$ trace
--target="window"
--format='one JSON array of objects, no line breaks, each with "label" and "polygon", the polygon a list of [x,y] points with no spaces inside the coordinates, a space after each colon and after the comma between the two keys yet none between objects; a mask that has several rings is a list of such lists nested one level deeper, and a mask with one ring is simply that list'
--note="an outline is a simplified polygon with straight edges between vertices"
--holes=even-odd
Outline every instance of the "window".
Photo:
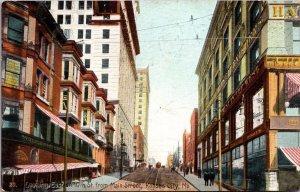
[{"label": "window", "polygon": [[[293,24],[293,54],[300,54],[300,24],[295,22]],[[299,14],[300,16],[300,13]]]},{"label": "window", "polygon": [[234,75],[234,79],[233,77],[234,85],[234,90],[236,90],[239,86],[241,81],[241,77],[240,66],[235,70]]},{"label": "window", "polygon": [[223,43],[223,47],[225,51],[228,45],[228,37],[229,39],[228,35],[229,36],[228,32],[228,28],[227,28],[224,34],[224,35],[223,39],[224,37]]},{"label": "window", "polygon": [[219,49],[216,53],[215,58],[215,71],[218,71],[219,69]]},{"label": "window", "polygon": [[228,58],[227,56],[223,62],[223,76],[227,73],[228,67]]},{"label": "window", "polygon": [[91,52],[91,45],[89,44],[85,44],[85,52],[86,54],[90,54]]},{"label": "window", "polygon": [[62,79],[67,80],[68,80],[69,76],[69,61],[64,61],[64,78]]},{"label": "window", "polygon": [[142,105],[139,105],[139,108],[142,108]]},{"label": "window", "polygon": [[22,129],[22,122],[20,122],[19,113],[22,111],[19,111],[19,103],[15,102],[7,101],[1,101],[3,102],[2,109],[2,128],[15,129]]},{"label": "window", "polygon": [[8,28],[7,35],[8,39],[12,40],[18,43],[23,43],[23,37],[24,25],[24,21],[21,19],[11,15],[8,18]]},{"label": "window", "polygon": [[110,30],[108,29],[103,29],[103,39],[109,39],[110,35]]},{"label": "window", "polygon": [[219,106],[219,102],[220,101],[216,100],[214,102],[214,111],[213,109],[214,114],[213,114],[216,118],[218,116]]},{"label": "window", "polygon": [[240,137],[244,134],[244,126],[245,120],[244,111],[244,107],[242,104],[238,109],[235,114],[235,139],[236,139]]},{"label": "window", "polygon": [[102,68],[108,68],[109,66],[109,59],[102,59]]},{"label": "window", "polygon": [[109,44],[102,44],[102,53],[109,53]]},{"label": "window", "polygon": [[229,132],[230,134],[229,127],[229,121],[228,119],[225,123],[225,146],[229,144]]},{"label": "window", "polygon": [[64,29],[64,34],[67,39],[70,39],[70,29]]},{"label": "window", "polygon": [[241,19],[242,7],[242,2],[240,1],[238,1],[236,6],[235,9],[235,25],[237,25]]},{"label": "window", "polygon": [[250,50],[250,71],[252,71],[255,67],[258,62],[259,54],[259,44],[258,39],[253,45]]},{"label": "window", "polygon": [[240,36],[240,32],[239,32],[236,37],[234,41],[234,56],[235,58],[240,48],[241,44]]},{"label": "window", "polygon": [[88,10],[92,9],[92,2],[93,1],[89,0],[87,2],[87,8]]},{"label": "window", "polygon": [[88,29],[86,31],[86,39],[91,39],[91,31],[92,30]]},{"label": "window", "polygon": [[97,134],[99,134],[99,121],[96,121],[95,124],[95,129]]},{"label": "window", "polygon": [[142,99],[139,99],[139,102],[142,102]]},{"label": "window", "polygon": [[213,140],[212,136],[212,134],[209,138],[209,154],[212,154],[212,138]]},{"label": "window", "polygon": [[96,102],[96,110],[99,111],[100,109],[100,101],[98,99]]},{"label": "window", "polygon": [[79,15],[78,18],[78,24],[84,24],[84,15]]},{"label": "window", "polygon": [[47,64],[48,60],[48,50],[49,44],[47,40],[45,38],[44,43],[44,60]]},{"label": "window", "polygon": [[64,1],[58,1],[58,10],[63,10],[64,8]]},{"label": "window", "polygon": [[43,76],[42,83],[42,89],[41,96],[46,99],[48,99],[48,81],[49,81],[47,77],[45,76]]},{"label": "window", "polygon": [[57,15],[57,23],[59,24],[63,24],[63,15]]},{"label": "window", "polygon": [[[6,58],[5,71],[5,84],[6,84],[13,86],[18,87],[20,86],[21,74],[21,62],[17,60],[10,58]],[[1,68],[4,69],[4,68],[5,67]]]},{"label": "window", "polygon": [[90,59],[85,59],[85,66],[86,68],[90,68]]},{"label": "window", "polygon": [[83,37],[83,31],[84,30],[80,29],[78,31],[78,39],[82,39]]},{"label": "window", "polygon": [[71,15],[65,15],[65,24],[71,24]]},{"label": "window", "polygon": [[224,106],[227,100],[227,83],[223,90],[222,96],[222,100],[223,106]]},{"label": "window", "polygon": [[212,67],[210,67],[208,74],[208,80],[211,81],[212,73]]},{"label": "window", "polygon": [[64,92],[63,90],[63,98],[62,109],[64,110],[68,109],[66,108],[69,107],[67,102],[68,92],[66,89]]},{"label": "window", "polygon": [[43,36],[41,32],[39,32],[39,36],[38,39],[39,37],[38,42],[38,52],[40,56],[41,54],[42,46],[42,42]]},{"label": "window", "polygon": [[81,44],[77,44],[77,46],[78,46],[80,51],[83,52],[83,45]]},{"label": "window", "polygon": [[87,126],[87,110],[83,110],[83,126]]},{"label": "window", "polygon": [[86,15],[86,24],[87,24],[91,23],[92,17],[92,15]]},{"label": "window", "polygon": [[101,79],[102,81],[100,82],[104,83],[108,83],[108,74],[102,74]]},{"label": "window", "polygon": [[84,3],[86,2],[82,1],[79,1],[79,10],[83,10],[84,8]]},{"label": "window", "polygon": [[258,20],[258,18],[260,11],[260,3],[258,1],[254,1],[252,6],[250,10],[250,31],[252,31],[256,24]]},{"label": "window", "polygon": [[216,143],[215,141],[216,145],[216,147],[215,148],[217,152],[218,150],[219,145],[218,147],[219,144],[219,139],[218,130],[216,130],[215,135],[216,136],[215,139]]},{"label": "window", "polygon": [[139,93],[139,97],[142,97],[142,93]]},{"label": "window", "polygon": [[71,10],[72,8],[72,1],[66,1],[66,8],[67,10]]},{"label": "window", "polygon": [[216,91],[219,85],[219,75],[216,75],[215,78],[215,82],[214,80],[215,85],[215,89]]},{"label": "window", "polygon": [[89,89],[88,85],[85,85],[84,88],[84,98],[83,96],[84,101],[87,101],[88,99],[88,89]]},{"label": "window", "polygon": [[142,125],[142,123],[140,122],[138,122],[138,125]]},{"label": "window", "polygon": [[253,104],[252,103],[253,109],[253,129],[259,126],[259,125],[263,124],[264,118],[264,89],[262,88],[253,96],[252,100]]}]

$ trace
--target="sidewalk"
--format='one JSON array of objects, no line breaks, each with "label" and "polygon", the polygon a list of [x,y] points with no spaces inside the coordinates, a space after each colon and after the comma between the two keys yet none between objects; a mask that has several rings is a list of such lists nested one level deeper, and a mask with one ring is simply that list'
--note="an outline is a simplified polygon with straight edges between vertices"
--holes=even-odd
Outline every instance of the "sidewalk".
[{"label": "sidewalk", "polygon": [[[215,182],[213,186],[205,186],[205,182],[202,176],[202,178],[197,178],[199,177],[193,174],[194,173],[190,174],[190,173],[184,177],[183,174],[184,176],[183,172],[180,172],[179,170],[178,174],[179,174],[183,177],[188,181],[195,187],[200,191],[218,191],[219,189],[217,184]],[[222,187],[222,191],[228,191],[227,189],[223,188]]]},{"label": "sidewalk", "polygon": [[[68,191],[97,191],[101,190],[111,184],[119,180],[120,173],[119,172],[115,172],[107,175],[103,175],[99,177],[90,180],[92,181],[88,182],[90,181],[85,181],[81,183],[73,183],[69,185],[66,189]],[[128,172],[123,172],[122,177],[123,177],[129,174]],[[56,191],[63,191],[63,188],[59,188],[61,189],[55,190]]]}]

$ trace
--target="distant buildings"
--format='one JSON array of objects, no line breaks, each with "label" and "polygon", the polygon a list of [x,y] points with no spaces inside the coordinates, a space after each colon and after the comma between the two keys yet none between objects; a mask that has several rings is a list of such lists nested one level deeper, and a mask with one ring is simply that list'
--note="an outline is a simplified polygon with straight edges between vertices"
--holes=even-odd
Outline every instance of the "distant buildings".
[{"label": "distant buildings", "polygon": [[[221,159],[222,185],[231,190],[299,190],[299,167],[300,147],[299,143],[300,135],[300,119],[299,114],[300,104],[300,75],[299,71],[300,37],[299,12],[297,8],[299,1],[294,4],[273,1],[219,1],[216,7],[196,71],[199,78],[198,84],[199,92],[199,153],[200,165],[203,170],[214,170],[218,173],[219,163]],[[221,132],[219,132],[218,121],[221,121]],[[222,153],[222,159],[218,158],[219,149]],[[217,118],[220,111],[221,119]],[[219,140],[219,134],[221,134],[221,140]],[[221,149],[218,147],[221,141]]]},{"label": "distant buildings", "polygon": [[134,155],[135,163],[140,162],[144,162],[144,136],[142,131],[140,127],[141,126],[134,126]]},{"label": "distant buildings", "polygon": [[123,140],[126,145],[126,153],[124,153],[124,160],[123,165],[128,167],[133,165],[133,140],[135,93],[135,82],[137,78],[135,58],[140,52],[138,39],[135,20],[135,16],[139,10],[139,1],[99,1],[81,0],[59,1],[53,0],[47,2],[51,12],[58,24],[62,27],[67,38],[75,40],[82,51],[84,64],[87,69],[93,70],[98,80],[98,86],[105,89],[107,94],[107,100],[115,105],[115,118],[112,123],[115,130],[112,157],[112,166],[118,170],[121,158],[121,132],[123,135]]},{"label": "distant buildings", "polygon": [[150,91],[149,76],[149,67],[142,69],[137,69],[137,75],[138,73],[135,89],[136,89],[135,104],[135,125],[138,125],[141,129],[143,133],[144,137],[144,154],[143,156],[144,162],[148,162],[148,126],[149,96]]},{"label": "distant buildings", "polygon": [[183,163],[192,167],[192,170],[193,172],[197,170],[198,166],[197,162],[197,138],[198,118],[198,110],[195,108],[192,113],[190,123],[191,125],[191,129],[189,133],[188,133],[186,129],[183,134]]},{"label": "distant buildings", "polygon": [[173,167],[173,161],[174,157],[173,153],[169,153],[167,157],[166,167],[167,166],[169,168]]}]

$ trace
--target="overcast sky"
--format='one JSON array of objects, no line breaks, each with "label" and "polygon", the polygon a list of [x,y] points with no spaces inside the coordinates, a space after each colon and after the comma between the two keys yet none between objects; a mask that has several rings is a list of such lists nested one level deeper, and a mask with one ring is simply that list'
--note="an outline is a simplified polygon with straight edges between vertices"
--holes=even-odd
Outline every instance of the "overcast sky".
[{"label": "overcast sky", "polygon": [[184,129],[190,130],[190,117],[193,109],[198,107],[197,100],[198,95],[197,84],[197,78],[195,71],[200,55],[216,3],[216,0],[140,0],[140,13],[137,17],[137,27],[141,52],[136,61],[138,67],[144,67],[149,66],[150,76],[150,85],[151,89],[150,96],[150,100],[148,138],[149,157],[153,157],[157,160],[165,164],[168,152],[173,152],[179,143],[182,147],[182,136]]}]

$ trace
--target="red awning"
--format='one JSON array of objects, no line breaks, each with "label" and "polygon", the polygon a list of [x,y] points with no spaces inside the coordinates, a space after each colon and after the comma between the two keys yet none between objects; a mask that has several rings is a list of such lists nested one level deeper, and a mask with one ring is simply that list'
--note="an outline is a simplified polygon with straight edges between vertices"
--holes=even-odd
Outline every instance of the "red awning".
[{"label": "red awning", "polygon": [[[13,172],[11,171],[5,171],[1,174],[8,175],[18,175],[30,173],[43,173],[52,172],[63,171],[64,169],[64,164],[62,163],[60,164],[43,164],[25,165],[16,165],[15,168],[10,168],[10,170],[18,170]],[[91,168],[97,168],[99,164],[95,163],[96,164],[87,163],[83,162],[85,163],[67,163],[67,168],[68,170],[82,168],[90,167]],[[7,169],[5,168],[4,168],[5,170]]]},{"label": "red awning", "polygon": [[[64,129],[65,129],[65,122],[63,120],[56,116],[52,113],[48,111],[40,106],[36,104],[36,105],[38,108],[40,110],[46,115],[49,117],[51,122],[59,126]],[[70,126],[68,126],[68,131],[74,135],[90,144],[97,148],[99,148],[99,147],[94,141],[89,138],[83,133],[82,132],[77,130]]]},{"label": "red awning", "polygon": [[287,82],[286,89],[286,94],[289,102],[295,95],[297,95],[300,91],[300,73],[287,73],[286,76],[286,81],[287,79],[286,84]]},{"label": "red awning", "polygon": [[300,147],[280,147],[281,150],[285,155],[296,167],[297,171],[300,171]]}]

